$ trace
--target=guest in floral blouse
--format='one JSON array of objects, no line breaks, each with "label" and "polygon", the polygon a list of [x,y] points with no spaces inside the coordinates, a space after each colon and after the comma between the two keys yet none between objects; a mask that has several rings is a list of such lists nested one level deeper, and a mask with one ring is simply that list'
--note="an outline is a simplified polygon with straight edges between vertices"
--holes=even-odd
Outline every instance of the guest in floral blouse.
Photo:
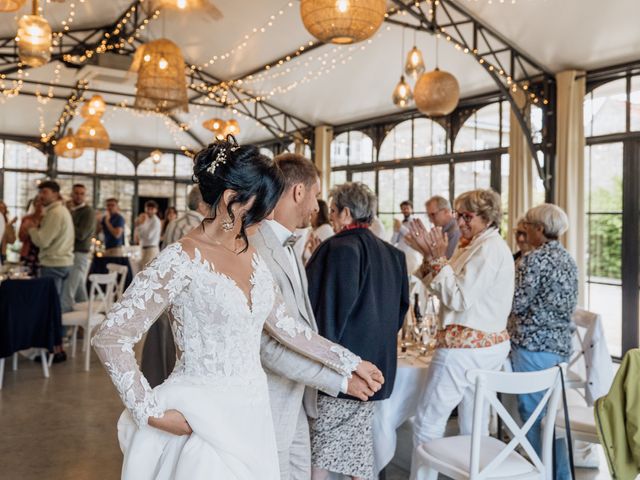
[{"label": "guest in floral blouse", "polygon": [[[491,190],[480,189],[464,193],[456,199],[454,213],[462,238],[450,261],[446,257],[448,239],[440,226],[428,232],[418,219],[411,224],[411,234],[405,237],[407,242],[422,253],[425,259],[418,273],[425,285],[440,301],[439,330],[436,337],[437,347],[429,369],[425,386],[420,398],[414,424],[414,447],[443,436],[447,421],[454,408],[458,406],[460,431],[464,435],[470,435],[472,430],[474,385],[466,379],[466,373],[471,369],[499,370],[508,358],[510,344],[506,326],[511,307],[514,284],[514,263],[510,250],[498,231],[502,216],[500,195]],[[487,411],[483,428],[488,429],[488,413]]]},{"label": "guest in floral blouse", "polygon": [[[568,361],[571,351],[573,330],[572,315],[576,307],[578,291],[577,266],[574,260],[557,240],[568,229],[568,217],[562,209],[552,204],[543,204],[528,210],[523,222],[528,242],[533,250],[523,257],[516,268],[516,283],[511,317],[508,326],[512,344],[511,360],[514,372],[522,372],[543,370]],[[519,395],[518,400],[519,412],[524,422],[528,419],[543,396],[542,392],[537,394]],[[565,441],[556,445],[557,471],[556,480],[570,479]],[[540,426],[541,417],[529,432],[528,437],[533,447],[541,453]]]}]

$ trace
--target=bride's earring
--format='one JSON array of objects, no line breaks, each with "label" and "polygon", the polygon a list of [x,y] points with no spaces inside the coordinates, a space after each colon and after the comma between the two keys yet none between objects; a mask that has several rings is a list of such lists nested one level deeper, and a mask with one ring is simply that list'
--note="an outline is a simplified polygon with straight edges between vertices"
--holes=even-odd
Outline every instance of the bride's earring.
[{"label": "bride's earring", "polygon": [[222,229],[226,232],[233,230],[235,222],[234,221],[231,217],[227,221],[223,221],[222,224]]}]

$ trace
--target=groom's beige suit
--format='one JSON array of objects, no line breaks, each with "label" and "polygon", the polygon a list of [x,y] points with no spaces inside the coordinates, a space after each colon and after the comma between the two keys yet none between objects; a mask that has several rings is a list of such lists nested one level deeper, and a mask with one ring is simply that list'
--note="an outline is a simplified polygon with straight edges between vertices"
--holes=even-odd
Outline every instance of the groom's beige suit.
[{"label": "groom's beige suit", "polygon": [[[261,342],[261,360],[268,377],[268,383],[282,480],[309,480],[311,468],[310,461],[310,443],[307,416],[316,417],[317,388],[335,397],[344,386],[345,377],[335,371],[289,349],[263,331]],[[250,244],[257,250],[269,267],[277,284],[280,289],[290,315],[295,316],[296,321],[301,322],[317,332],[317,327],[308,296],[305,270],[299,259],[283,245],[283,238],[287,233],[282,226],[271,221],[264,221],[257,231],[250,239]],[[294,265],[298,271],[294,271]]]}]

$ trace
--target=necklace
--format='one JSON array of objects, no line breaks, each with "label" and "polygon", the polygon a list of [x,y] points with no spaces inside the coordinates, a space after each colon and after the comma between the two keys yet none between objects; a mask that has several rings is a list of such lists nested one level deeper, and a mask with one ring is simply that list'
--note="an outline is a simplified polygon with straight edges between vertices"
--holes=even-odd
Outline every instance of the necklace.
[{"label": "necklace", "polygon": [[[215,245],[217,245],[232,253],[237,254],[238,252],[239,251],[234,248],[229,248],[229,247],[219,240],[215,239],[204,230],[204,232],[205,236],[209,238],[211,242]],[[235,247],[235,242],[236,242],[238,238],[237,236],[234,240],[234,247]]]}]

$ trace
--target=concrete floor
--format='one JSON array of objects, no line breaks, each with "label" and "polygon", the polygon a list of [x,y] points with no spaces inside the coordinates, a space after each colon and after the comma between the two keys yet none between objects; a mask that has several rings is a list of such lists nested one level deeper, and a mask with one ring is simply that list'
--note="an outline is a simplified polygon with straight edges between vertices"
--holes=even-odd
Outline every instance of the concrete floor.
[{"label": "concrete floor", "polygon": [[[101,365],[94,355],[90,372],[83,372],[81,356],[53,366],[50,379],[43,379],[40,365],[21,357],[18,371],[12,372],[10,360],[5,366],[4,386],[0,393],[0,479],[5,480],[114,480],[119,478],[122,457],[117,443],[116,432],[116,422],[123,408],[121,402]],[[577,480],[604,480],[610,478],[603,458],[600,470],[578,469]],[[407,471],[400,466],[392,464],[387,469],[386,480],[405,480],[409,478]],[[411,447],[399,437],[398,448],[404,450]]]}]

